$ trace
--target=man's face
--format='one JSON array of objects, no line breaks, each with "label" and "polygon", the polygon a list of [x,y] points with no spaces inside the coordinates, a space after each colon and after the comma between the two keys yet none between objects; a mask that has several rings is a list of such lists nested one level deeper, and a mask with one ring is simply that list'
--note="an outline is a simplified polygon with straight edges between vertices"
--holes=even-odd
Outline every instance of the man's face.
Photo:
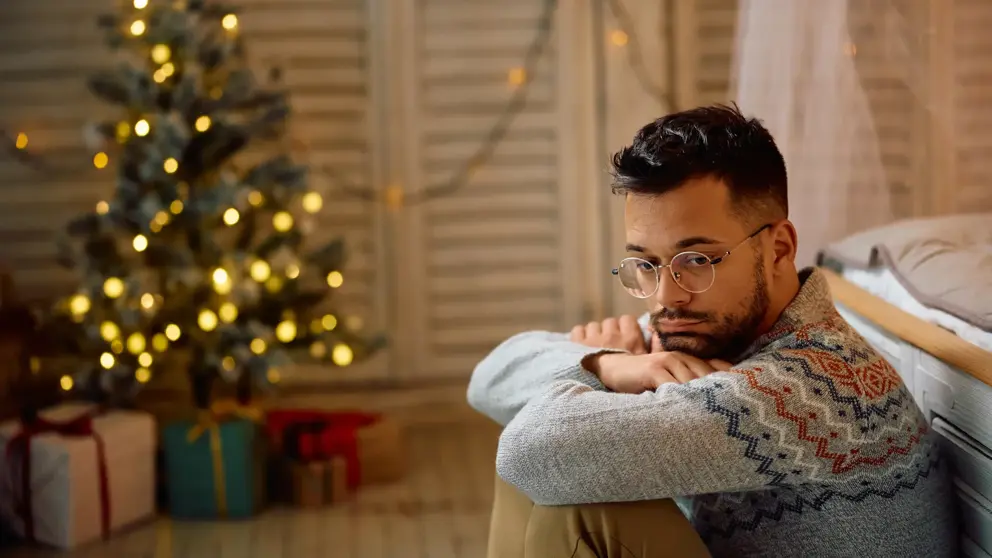
[{"label": "man's face", "polygon": [[[709,289],[701,293],[688,293],[674,281],[669,268],[659,269],[660,286],[648,301],[653,326],[665,350],[682,352],[702,358],[731,359],[745,349],[756,336],[769,308],[769,295],[760,235],[743,244],[715,267],[715,280]],[[660,196],[627,195],[625,206],[625,225],[628,256],[642,258],[655,264],[667,264],[679,253],[688,251],[697,252],[712,258],[718,257],[733,249],[760,225],[747,225],[733,214],[727,187],[718,179],[702,178],[690,181],[676,189]]]}]

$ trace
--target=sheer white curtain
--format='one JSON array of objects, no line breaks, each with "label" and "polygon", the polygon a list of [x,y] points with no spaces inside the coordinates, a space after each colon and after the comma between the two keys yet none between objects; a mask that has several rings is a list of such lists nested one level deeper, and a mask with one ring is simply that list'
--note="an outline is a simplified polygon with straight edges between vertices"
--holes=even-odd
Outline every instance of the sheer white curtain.
[{"label": "sheer white curtain", "polygon": [[770,129],[785,157],[789,173],[790,214],[800,233],[799,265],[809,265],[820,247],[849,233],[893,220],[889,187],[869,103],[855,66],[856,48],[849,33],[848,0],[741,0],[734,65],[737,102],[745,114],[757,116]]}]

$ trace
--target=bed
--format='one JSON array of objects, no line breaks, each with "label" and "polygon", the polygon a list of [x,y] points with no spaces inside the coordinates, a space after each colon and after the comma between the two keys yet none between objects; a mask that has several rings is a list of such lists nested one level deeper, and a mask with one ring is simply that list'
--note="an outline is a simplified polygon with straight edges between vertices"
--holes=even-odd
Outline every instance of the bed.
[{"label": "bed", "polygon": [[887,358],[902,377],[945,445],[945,453],[951,460],[962,523],[962,549],[964,556],[992,557],[992,214],[985,213],[906,221],[854,235],[824,249],[817,260],[829,280],[838,311]]}]

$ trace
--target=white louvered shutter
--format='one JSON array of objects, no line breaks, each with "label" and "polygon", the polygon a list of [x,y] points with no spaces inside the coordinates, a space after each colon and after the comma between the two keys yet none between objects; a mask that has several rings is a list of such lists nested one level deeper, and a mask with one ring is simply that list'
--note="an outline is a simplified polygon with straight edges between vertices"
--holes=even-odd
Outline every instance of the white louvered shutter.
[{"label": "white louvered shutter", "polygon": [[85,80],[93,71],[107,65],[108,57],[101,33],[96,26],[96,17],[113,6],[113,0],[30,2],[26,0],[0,1],[0,125],[10,137],[22,132],[28,136],[27,151],[41,154],[55,172],[33,170],[7,152],[0,153],[0,260],[14,272],[18,291],[27,298],[38,299],[71,289],[75,282],[73,276],[57,265],[54,235],[70,218],[90,209],[112,189],[113,171],[109,168],[99,171],[92,166],[93,151],[84,147],[82,131],[88,121],[115,114],[114,109],[100,102],[88,91]]},{"label": "white louvered shutter", "polygon": [[952,26],[952,67],[953,91],[951,99],[952,114],[944,126],[952,129],[956,151],[952,200],[949,210],[961,212],[980,211],[992,211],[992,126],[992,34],[988,31],[992,25],[992,3],[982,0],[957,0],[946,3],[949,10],[953,6]]},{"label": "white louvered shutter", "polygon": [[677,109],[682,110],[699,106],[732,101],[731,82],[736,23],[739,0],[673,0],[673,26],[672,34],[676,60],[675,87]]},{"label": "white louvered shutter", "polygon": [[[396,279],[400,295],[411,309],[398,327],[408,342],[400,373],[420,379],[467,378],[481,357],[509,336],[527,329],[560,330],[566,326],[566,305],[580,305],[565,295],[578,270],[575,254],[564,250],[563,205],[567,206],[568,188],[559,179],[562,162],[559,155],[561,141],[555,43],[552,39],[530,80],[528,103],[493,156],[458,192],[410,209],[405,219],[412,223],[398,243],[407,258]],[[525,53],[536,33],[544,2],[536,0],[513,0],[496,3],[488,0],[416,0],[408,13],[416,21],[409,48],[415,52],[415,69],[409,76],[411,90],[409,148],[413,150],[407,187],[412,192],[446,182],[483,141],[514,91],[509,74],[522,65]]]}]

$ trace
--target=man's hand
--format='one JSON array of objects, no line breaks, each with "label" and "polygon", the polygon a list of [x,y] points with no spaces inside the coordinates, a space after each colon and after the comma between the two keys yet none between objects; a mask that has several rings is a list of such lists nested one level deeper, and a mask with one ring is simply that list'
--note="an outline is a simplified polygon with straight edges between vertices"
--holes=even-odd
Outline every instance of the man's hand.
[{"label": "man's hand", "polygon": [[570,335],[571,341],[598,348],[607,348],[624,350],[636,355],[642,355],[648,352],[648,347],[645,341],[644,336],[635,316],[625,315],[618,318],[609,318],[600,322],[591,322],[585,325],[579,325],[574,327]]},{"label": "man's hand", "polygon": [[728,362],[717,360],[702,360],[680,352],[659,352],[646,354],[632,355],[618,353],[593,355],[583,363],[586,368],[598,376],[605,386],[612,391],[635,394],[654,389],[665,383],[685,383],[717,371],[728,371],[732,365]]}]

